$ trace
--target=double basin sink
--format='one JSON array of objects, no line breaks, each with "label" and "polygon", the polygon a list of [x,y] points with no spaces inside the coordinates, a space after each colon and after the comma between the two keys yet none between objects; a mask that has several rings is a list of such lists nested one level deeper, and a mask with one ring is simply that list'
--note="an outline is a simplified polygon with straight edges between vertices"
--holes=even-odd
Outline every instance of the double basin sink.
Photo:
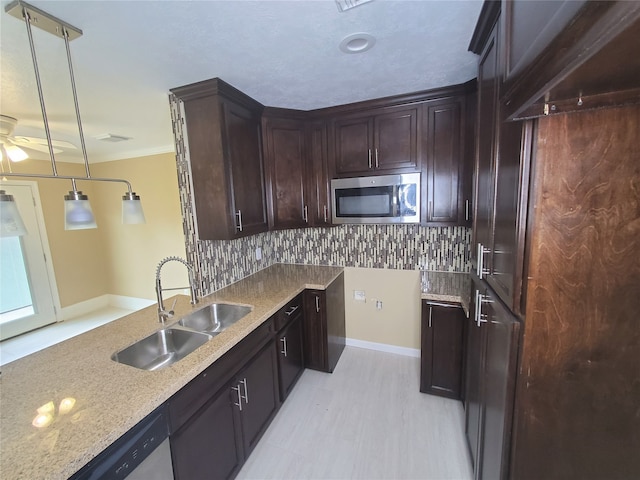
[{"label": "double basin sink", "polygon": [[251,311],[251,307],[239,305],[220,303],[214,303],[187,315],[170,327],[157,331],[126,348],[115,353],[111,356],[112,360],[144,370],[157,370],[175,363],[245,316]]}]

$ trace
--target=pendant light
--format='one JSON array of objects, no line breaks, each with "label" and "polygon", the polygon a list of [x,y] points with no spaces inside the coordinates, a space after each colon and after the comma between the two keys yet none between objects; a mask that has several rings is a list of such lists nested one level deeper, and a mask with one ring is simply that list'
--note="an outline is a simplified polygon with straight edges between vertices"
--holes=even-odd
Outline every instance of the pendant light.
[{"label": "pendant light", "polygon": [[[70,41],[83,35],[81,30],[21,0],[16,0],[5,7],[5,11],[14,17],[24,20],[27,31],[40,103],[51,162],[52,175],[38,174],[8,173],[3,175],[11,177],[44,178],[70,180],[72,184],[72,189],[69,194],[64,196],[65,208],[65,230],[74,230],[96,228],[97,225],[87,196],[77,189],[76,180],[86,181],[115,182],[126,183],[127,191],[122,198],[122,216],[124,224],[135,224],[146,223],[139,196],[132,190],[131,185],[127,180],[112,178],[99,178],[91,177],[85,144],[79,108],[69,44]],[[53,146],[51,139],[33,39],[31,28],[32,24],[64,40],[65,44],[72,91],[85,169],[85,177],[58,175]]]},{"label": "pendant light", "polygon": [[127,192],[122,198],[122,224],[144,224],[146,221],[139,196],[134,192]]},{"label": "pendant light", "polygon": [[16,203],[12,195],[7,194],[5,190],[0,190],[0,237],[8,237],[21,236],[27,233],[24,223],[17,208]]}]

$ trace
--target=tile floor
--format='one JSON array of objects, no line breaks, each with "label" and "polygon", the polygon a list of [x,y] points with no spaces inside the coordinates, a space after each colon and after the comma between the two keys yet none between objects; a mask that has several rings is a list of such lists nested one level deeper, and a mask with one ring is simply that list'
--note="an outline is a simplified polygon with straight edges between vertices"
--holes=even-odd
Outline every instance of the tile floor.
[{"label": "tile floor", "polygon": [[439,479],[471,480],[472,474],[463,432],[463,408],[461,402],[419,393],[419,359],[347,346],[334,373],[329,375],[307,369],[239,474],[237,480],[262,479],[395,479]]},{"label": "tile floor", "polygon": [[0,365],[3,365],[50,346],[124,316],[130,314],[133,310],[111,307],[107,307],[79,317],[50,325],[4,341],[0,342]]}]

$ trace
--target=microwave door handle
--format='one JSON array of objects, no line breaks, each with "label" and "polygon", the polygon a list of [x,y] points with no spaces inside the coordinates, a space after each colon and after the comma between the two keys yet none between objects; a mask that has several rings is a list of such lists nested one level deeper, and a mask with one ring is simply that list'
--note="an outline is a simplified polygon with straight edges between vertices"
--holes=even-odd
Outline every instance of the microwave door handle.
[{"label": "microwave door handle", "polygon": [[399,215],[399,190],[397,185],[394,185],[393,187],[392,210],[393,217],[398,217]]}]

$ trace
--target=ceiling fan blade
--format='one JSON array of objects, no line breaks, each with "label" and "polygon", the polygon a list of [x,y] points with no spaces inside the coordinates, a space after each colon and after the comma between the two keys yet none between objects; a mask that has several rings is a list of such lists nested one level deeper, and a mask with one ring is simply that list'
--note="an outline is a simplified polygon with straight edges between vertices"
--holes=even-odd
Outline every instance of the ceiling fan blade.
[{"label": "ceiling fan blade", "polygon": [[[31,137],[20,136],[16,136],[11,139],[15,144],[35,149],[32,145],[47,145],[47,141],[45,138]],[[52,140],[52,146],[65,149],[78,149],[75,145],[69,142],[57,140]]]},{"label": "ceiling fan blade", "polygon": [[[47,145],[38,144],[32,143],[27,144],[18,142],[12,142],[18,149],[18,146],[29,149],[45,153],[49,153],[49,149]],[[54,154],[62,153],[64,151],[55,147],[53,150]]]}]

